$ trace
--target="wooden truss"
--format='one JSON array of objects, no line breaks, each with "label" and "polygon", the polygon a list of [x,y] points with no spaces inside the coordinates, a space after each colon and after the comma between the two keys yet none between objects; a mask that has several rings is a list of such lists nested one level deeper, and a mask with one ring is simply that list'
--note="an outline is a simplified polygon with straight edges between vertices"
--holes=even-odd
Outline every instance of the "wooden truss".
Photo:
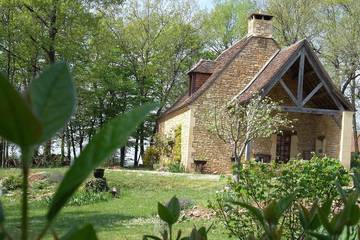
[{"label": "wooden truss", "polygon": [[[267,95],[277,82],[278,82],[295,105],[293,106],[282,106],[283,111],[290,112],[304,113],[319,114],[331,115],[335,116],[344,111],[344,107],[340,102],[338,97],[334,93],[332,88],[335,87],[328,81],[331,81],[320,68],[321,67],[311,52],[307,51],[305,46],[300,49],[298,53],[291,57],[287,63],[269,83],[264,89],[263,94]],[[312,99],[312,98],[321,88],[325,88],[326,92],[330,97],[335,104],[337,109],[309,108],[304,105]],[[312,67],[317,76],[320,81],[305,97],[303,96],[304,82],[304,69],[305,57],[309,63]],[[298,78],[297,87],[297,92],[296,97],[292,92],[286,84],[282,77],[299,58]]]}]

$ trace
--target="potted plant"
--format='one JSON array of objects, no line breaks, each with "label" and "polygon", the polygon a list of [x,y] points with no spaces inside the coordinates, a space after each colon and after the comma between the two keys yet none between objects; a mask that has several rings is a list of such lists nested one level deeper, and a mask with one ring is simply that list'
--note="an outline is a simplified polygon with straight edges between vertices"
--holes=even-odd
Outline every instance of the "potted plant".
[{"label": "potted plant", "polygon": [[94,170],[94,177],[97,178],[102,178],[104,177],[104,173],[105,169],[103,168],[97,168],[95,169]]}]

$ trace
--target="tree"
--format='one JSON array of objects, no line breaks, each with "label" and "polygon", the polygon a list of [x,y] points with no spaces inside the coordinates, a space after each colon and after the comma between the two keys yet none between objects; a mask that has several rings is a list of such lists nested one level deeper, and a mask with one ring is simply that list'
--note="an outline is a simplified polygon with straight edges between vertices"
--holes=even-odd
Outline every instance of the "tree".
[{"label": "tree", "polygon": [[248,22],[247,18],[252,11],[254,11],[256,6],[253,1],[249,0],[243,0],[239,1],[233,0],[217,0],[213,9],[204,17],[204,21],[202,29],[204,36],[204,40],[207,47],[217,55],[231,46],[242,37],[246,35],[247,32]]},{"label": "tree", "polygon": [[273,29],[274,27],[274,35],[277,41],[283,46],[287,46],[305,38],[312,44],[314,50],[318,52],[320,47],[317,43],[321,29],[319,25],[320,21],[320,13],[321,1],[305,0],[269,0],[267,4],[267,12],[274,16]]},{"label": "tree", "polygon": [[179,1],[175,3],[168,0],[134,0],[126,3],[124,7],[126,14],[116,21],[112,23],[110,27],[114,33],[118,40],[122,60],[121,67],[128,70],[128,79],[132,81],[133,90],[131,98],[130,105],[135,106],[140,105],[150,99],[155,99],[164,104],[156,110],[155,116],[140,125],[133,139],[134,149],[134,165],[137,166],[139,157],[144,155],[145,143],[154,134],[156,129],[155,120],[164,111],[164,107],[168,106],[175,101],[184,88],[187,81],[187,77],[186,72],[198,57],[203,46],[197,27],[198,20],[194,13],[193,5],[188,1]]},{"label": "tree", "polygon": [[236,99],[220,107],[214,106],[212,113],[213,120],[210,121],[209,130],[225,143],[231,145],[235,162],[236,171],[235,173],[238,180],[238,176],[237,172],[241,169],[241,160],[244,154],[246,146],[252,141],[258,138],[265,138],[270,137],[273,133],[277,133],[284,127],[289,127],[291,123],[281,111],[279,105],[268,97],[262,97],[259,95],[254,95],[247,104]]},{"label": "tree", "polygon": [[[321,56],[328,68],[335,82],[343,94],[347,95],[355,110],[357,107],[357,102],[359,101],[360,51],[360,17],[359,13],[360,9],[360,1],[350,1],[337,1],[325,2],[325,10],[323,11],[322,24],[327,31],[322,36],[323,47],[322,56]],[[355,149],[355,153],[359,154],[357,131],[357,116],[356,111],[353,117],[353,136]]]}]

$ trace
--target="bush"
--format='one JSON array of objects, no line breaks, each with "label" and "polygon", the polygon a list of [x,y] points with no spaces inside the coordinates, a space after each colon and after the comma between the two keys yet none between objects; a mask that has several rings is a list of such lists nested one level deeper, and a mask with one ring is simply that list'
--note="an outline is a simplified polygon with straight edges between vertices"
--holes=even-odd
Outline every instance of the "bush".
[{"label": "bush", "polygon": [[[230,181],[224,191],[218,193],[216,201],[209,205],[215,210],[220,221],[224,224],[230,235],[236,236],[239,239],[247,239],[249,232],[253,233],[256,239],[260,239],[262,231],[261,227],[251,214],[239,205],[233,204],[233,202],[244,202],[253,206],[262,208],[274,200],[288,196],[291,194],[295,194],[295,202],[290,209],[286,211],[284,215],[280,221],[283,227],[283,235],[288,239],[297,239],[301,236],[302,231],[298,217],[298,210],[295,206],[301,204],[305,206],[310,206],[313,202],[318,200],[321,203],[329,199],[339,199],[339,194],[337,190],[336,181],[342,186],[347,186],[350,180],[349,174],[340,164],[338,160],[327,158],[321,158],[315,157],[309,161],[299,160],[295,160],[285,164],[266,164],[251,162],[245,166],[240,172],[240,178],[238,183]],[[335,208],[336,204],[332,207]]]},{"label": "bush", "polygon": [[68,203],[69,206],[80,206],[92,204],[105,201],[110,201],[108,200],[112,199],[111,194],[107,192],[102,192],[82,191],[78,191],[72,196]]},{"label": "bush", "polygon": [[144,154],[143,160],[143,164],[146,168],[147,167],[153,168],[154,164],[155,164],[159,163],[160,157],[160,152],[155,146],[151,146],[147,148]]},{"label": "bush", "polygon": [[176,162],[180,162],[181,160],[181,134],[182,128],[180,124],[174,131],[174,143],[172,157],[172,161]]},{"label": "bush", "polygon": [[84,187],[86,192],[105,192],[109,190],[109,188],[107,182],[105,178],[95,178],[90,180],[85,183],[85,187]]},{"label": "bush", "polygon": [[11,175],[3,179],[1,184],[3,189],[6,191],[12,191],[18,189],[20,189],[22,185],[22,179],[21,175]]},{"label": "bush", "polygon": [[358,154],[352,153],[351,160],[351,168],[360,168],[360,155]]},{"label": "bush", "polygon": [[168,171],[171,172],[176,173],[180,173],[185,172],[185,168],[184,167],[181,163],[182,162],[171,162],[171,163],[167,165]]}]

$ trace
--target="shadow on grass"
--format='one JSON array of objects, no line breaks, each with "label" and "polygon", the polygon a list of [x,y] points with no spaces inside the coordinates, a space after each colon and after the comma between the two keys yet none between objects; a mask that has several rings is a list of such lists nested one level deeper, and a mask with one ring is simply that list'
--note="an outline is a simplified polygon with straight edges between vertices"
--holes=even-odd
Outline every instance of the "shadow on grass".
[{"label": "shadow on grass", "polygon": [[[53,224],[53,228],[58,234],[62,235],[71,229],[75,227],[80,227],[86,224],[91,224],[99,231],[107,229],[115,224],[118,225],[123,221],[128,221],[134,218],[137,218],[137,216],[133,216],[115,213],[111,214],[107,213],[103,213],[100,211],[79,211],[76,210],[72,211],[64,211],[58,216]],[[5,226],[8,232],[16,239],[20,236],[20,223],[21,225],[20,211],[19,214],[15,217],[10,218],[6,220]],[[31,235],[36,236],[40,231],[43,227],[46,221],[45,216],[41,215],[34,215],[30,217],[29,225],[30,223],[30,231]]]}]

